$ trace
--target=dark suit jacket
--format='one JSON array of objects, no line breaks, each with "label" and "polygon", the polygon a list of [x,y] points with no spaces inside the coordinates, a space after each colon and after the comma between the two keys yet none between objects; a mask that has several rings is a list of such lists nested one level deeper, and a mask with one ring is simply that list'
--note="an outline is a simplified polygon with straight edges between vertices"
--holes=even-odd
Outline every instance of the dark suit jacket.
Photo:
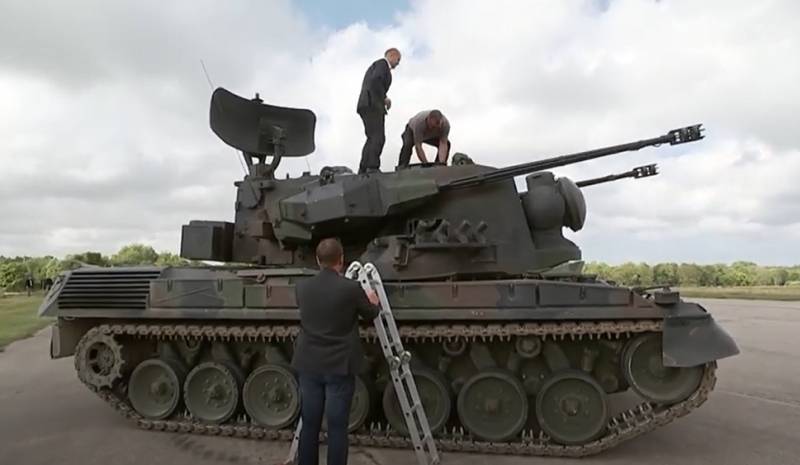
[{"label": "dark suit jacket", "polygon": [[356,374],[361,370],[364,356],[358,332],[358,316],[371,322],[378,315],[378,308],[370,303],[358,282],[348,279],[329,269],[323,269],[315,276],[298,283],[295,290],[300,313],[301,329],[296,342],[291,366],[297,371],[303,373],[325,375],[341,375]]},{"label": "dark suit jacket", "polygon": [[357,105],[357,112],[362,113],[366,111],[376,111],[385,112],[384,100],[391,85],[392,79],[391,70],[386,59],[382,58],[371,64],[364,76],[360,93]]}]

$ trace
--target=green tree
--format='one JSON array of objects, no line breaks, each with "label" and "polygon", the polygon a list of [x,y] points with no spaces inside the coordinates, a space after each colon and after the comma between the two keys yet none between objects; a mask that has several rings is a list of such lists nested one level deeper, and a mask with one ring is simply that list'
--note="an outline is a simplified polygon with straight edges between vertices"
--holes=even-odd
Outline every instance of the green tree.
[{"label": "green tree", "polygon": [[800,282],[800,266],[794,266],[796,267],[792,267],[787,270],[787,276],[786,281],[787,283],[792,282],[792,283],[799,282]]},{"label": "green tree", "polygon": [[150,246],[139,244],[131,244],[123,247],[115,254],[112,256],[110,261],[112,265],[119,266],[152,265],[154,265],[159,257],[155,250]]},{"label": "green tree", "polygon": [[189,261],[175,254],[168,252],[164,251],[164,252],[159,253],[155,265],[160,266],[185,266],[189,264]]},{"label": "green tree", "polygon": [[86,265],[101,266],[106,267],[110,265],[109,259],[98,252],[87,251],[79,254],[71,255],[66,256],[66,260],[75,262],[79,262]]},{"label": "green tree", "polygon": [[49,259],[42,269],[42,278],[48,278],[55,279],[56,276],[65,270],[65,264],[66,262],[53,257],[50,257]]},{"label": "green tree", "polygon": [[585,265],[584,270],[584,274],[595,275],[602,279],[610,279],[611,271],[611,267],[607,264],[600,262],[590,262]]},{"label": "green tree", "polygon": [[722,286],[722,277],[727,269],[727,265],[716,264],[714,265],[706,265],[702,267],[703,271],[704,279],[703,286]]},{"label": "green tree", "polygon": [[789,278],[789,271],[785,268],[779,268],[775,270],[774,280],[775,280],[774,284],[780,286],[784,286],[788,282]]},{"label": "green tree", "polygon": [[21,290],[24,286],[24,281],[28,273],[28,270],[23,261],[12,261],[10,260],[0,265],[0,288],[7,290]]},{"label": "green tree", "polygon": [[649,265],[642,263],[627,262],[620,265],[614,266],[603,264],[596,265],[597,270],[602,270],[602,273],[598,273],[602,278],[610,280],[622,285],[631,286],[645,286],[651,284],[651,271]]},{"label": "green tree", "polygon": [[680,284],[679,278],[678,265],[674,263],[659,263],[653,267],[653,284],[662,284],[675,285]]},{"label": "green tree", "polygon": [[737,277],[738,284],[733,284],[740,286],[749,286],[757,284],[758,274],[758,265],[752,262],[742,261],[738,261],[731,264],[729,268],[729,272]]},{"label": "green tree", "polygon": [[703,268],[695,264],[681,263],[678,267],[678,281],[681,286],[705,286],[705,273]]},{"label": "green tree", "polygon": [[755,281],[755,274],[750,273],[747,269],[734,267],[730,267],[726,268],[720,278],[720,284],[723,286],[746,286],[753,285]]}]

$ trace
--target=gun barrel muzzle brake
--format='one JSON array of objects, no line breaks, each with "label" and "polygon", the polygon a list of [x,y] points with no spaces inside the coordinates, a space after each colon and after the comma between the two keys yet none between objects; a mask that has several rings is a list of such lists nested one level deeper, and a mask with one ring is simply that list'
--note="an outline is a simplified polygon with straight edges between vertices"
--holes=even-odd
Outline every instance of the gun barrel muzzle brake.
[{"label": "gun barrel muzzle brake", "polygon": [[702,123],[694,125],[672,130],[668,132],[670,146],[699,140],[704,138],[702,132],[706,129],[702,127]]}]

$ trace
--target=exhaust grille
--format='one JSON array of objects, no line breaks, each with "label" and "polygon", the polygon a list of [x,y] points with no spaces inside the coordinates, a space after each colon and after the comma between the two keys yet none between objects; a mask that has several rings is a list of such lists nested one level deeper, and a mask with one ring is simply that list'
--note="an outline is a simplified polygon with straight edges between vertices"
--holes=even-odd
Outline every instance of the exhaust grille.
[{"label": "exhaust grille", "polygon": [[58,299],[58,305],[60,309],[121,309],[144,310],[147,305],[150,280],[158,278],[162,270],[158,268],[143,268],[137,269],[127,268],[125,269],[80,269],[72,272],[60,293]]}]

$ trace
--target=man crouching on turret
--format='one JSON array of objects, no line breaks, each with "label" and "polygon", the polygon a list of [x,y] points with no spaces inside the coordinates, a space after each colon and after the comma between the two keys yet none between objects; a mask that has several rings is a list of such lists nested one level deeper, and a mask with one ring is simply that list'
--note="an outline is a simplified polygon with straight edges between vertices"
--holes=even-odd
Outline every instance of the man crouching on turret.
[{"label": "man crouching on turret", "polygon": [[421,163],[425,164],[429,162],[422,147],[422,143],[437,147],[437,156],[433,163],[446,165],[451,145],[448,139],[450,128],[449,120],[438,110],[434,109],[419,112],[409,120],[401,137],[403,144],[399,156],[399,167],[408,166],[413,146],[416,149],[416,153]]}]

